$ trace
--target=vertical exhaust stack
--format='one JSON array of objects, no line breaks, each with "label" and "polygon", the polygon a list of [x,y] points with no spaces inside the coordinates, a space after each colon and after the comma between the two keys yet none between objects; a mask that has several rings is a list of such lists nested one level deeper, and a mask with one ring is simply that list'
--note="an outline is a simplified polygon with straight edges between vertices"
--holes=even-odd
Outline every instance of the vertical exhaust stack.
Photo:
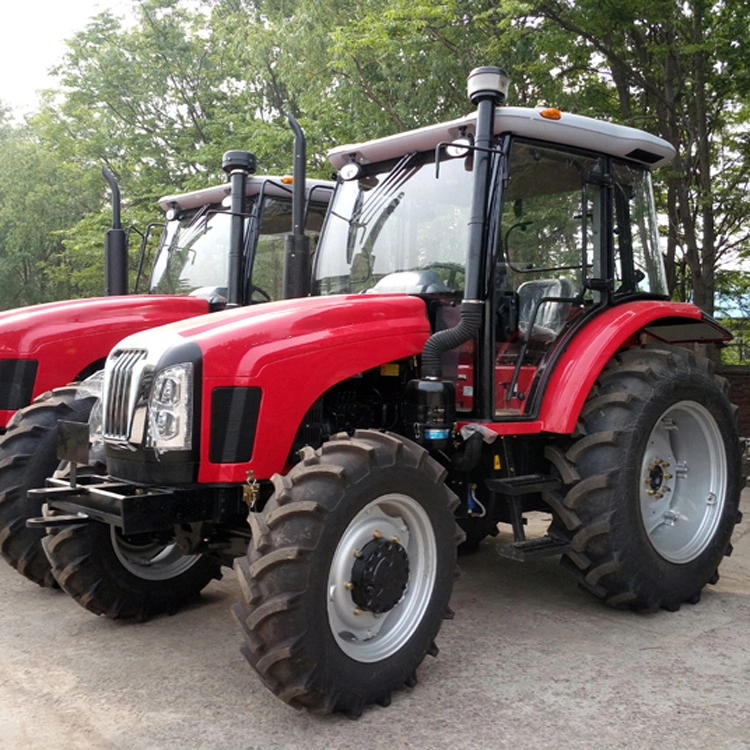
[{"label": "vertical exhaust stack", "polygon": [[473,69],[468,77],[468,96],[477,109],[477,118],[474,148],[474,178],[471,217],[469,223],[469,243],[465,275],[465,286],[459,323],[452,328],[434,333],[425,344],[422,354],[422,379],[410,381],[406,389],[404,413],[407,424],[413,431],[413,439],[431,449],[441,450],[449,446],[455,415],[455,386],[453,382],[443,380],[442,355],[472,339],[480,328],[484,313],[485,302],[482,298],[483,255],[487,228],[487,200],[491,158],[490,150],[494,135],[495,106],[505,101],[510,78],[501,68],[487,66]]},{"label": "vertical exhaust stack", "polygon": [[105,295],[126,295],[128,291],[128,269],[127,236],[121,225],[121,196],[119,187],[114,176],[106,167],[102,167],[102,173],[110,188],[112,195],[112,226],[105,234],[105,272]]},{"label": "vertical exhaust stack", "polygon": [[237,150],[232,150],[225,153],[222,160],[222,169],[230,176],[231,186],[231,219],[227,307],[239,306],[242,302],[242,264],[245,236],[245,222],[244,209],[247,181],[247,177],[256,172],[256,157],[248,152]]},{"label": "vertical exhaust stack", "polygon": [[285,237],[285,253],[283,289],[284,299],[303,297],[309,295],[310,277],[310,250],[309,239],[304,233],[306,184],[306,142],[302,129],[294,117],[289,114],[288,119],[291,127],[295,134],[294,146],[293,193],[292,199],[293,231]]}]

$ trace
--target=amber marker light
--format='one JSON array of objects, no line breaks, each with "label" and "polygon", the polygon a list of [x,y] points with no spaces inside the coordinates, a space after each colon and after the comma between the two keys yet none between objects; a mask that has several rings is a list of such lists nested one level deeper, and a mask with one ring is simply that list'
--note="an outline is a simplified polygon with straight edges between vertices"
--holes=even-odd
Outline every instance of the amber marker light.
[{"label": "amber marker light", "polygon": [[560,110],[556,108],[545,108],[540,110],[540,115],[546,119],[557,120],[561,120],[562,114]]},{"label": "amber marker light", "polygon": [[282,184],[293,184],[294,180],[293,176],[289,175],[281,176],[281,180]]}]

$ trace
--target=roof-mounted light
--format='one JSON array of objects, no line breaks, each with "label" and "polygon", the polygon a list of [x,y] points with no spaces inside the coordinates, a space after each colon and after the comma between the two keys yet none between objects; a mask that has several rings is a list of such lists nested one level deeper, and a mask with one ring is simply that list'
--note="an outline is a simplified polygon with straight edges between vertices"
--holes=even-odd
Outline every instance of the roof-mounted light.
[{"label": "roof-mounted light", "polygon": [[342,180],[347,181],[357,178],[361,172],[361,165],[356,162],[356,155],[351,153],[349,162],[341,167],[339,174]]},{"label": "roof-mounted light", "polygon": [[496,104],[500,104],[506,100],[509,84],[509,75],[503,70],[494,66],[485,66],[476,68],[470,72],[467,83],[469,99],[475,104],[482,98],[493,98]]},{"label": "roof-mounted light", "polygon": [[459,158],[468,155],[473,144],[473,138],[471,134],[467,134],[467,128],[463,125],[459,130],[459,136],[450,143],[445,148],[446,155],[451,158]]}]

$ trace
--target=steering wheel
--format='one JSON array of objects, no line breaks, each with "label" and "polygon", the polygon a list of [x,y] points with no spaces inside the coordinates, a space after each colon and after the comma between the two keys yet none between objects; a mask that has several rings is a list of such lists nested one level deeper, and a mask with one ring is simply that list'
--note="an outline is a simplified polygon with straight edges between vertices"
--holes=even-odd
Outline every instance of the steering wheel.
[{"label": "steering wheel", "polygon": [[448,272],[445,284],[453,290],[458,290],[457,279],[458,274],[465,274],[465,267],[459,263],[451,262],[440,262],[438,261],[422,266],[420,270],[444,270]]}]

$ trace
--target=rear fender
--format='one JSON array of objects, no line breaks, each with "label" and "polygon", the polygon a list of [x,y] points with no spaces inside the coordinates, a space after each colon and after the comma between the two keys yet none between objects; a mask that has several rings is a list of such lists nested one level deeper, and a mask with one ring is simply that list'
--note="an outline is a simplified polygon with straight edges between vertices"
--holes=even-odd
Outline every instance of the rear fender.
[{"label": "rear fender", "polygon": [[733,336],[716,321],[692,304],[661,301],[636,301],[615,306],[590,320],[572,339],[544,382],[540,383],[543,399],[539,412],[539,430],[553,433],[572,434],[587,397],[603,369],[618,350],[632,342],[638,342],[644,334],[653,339],[671,344],[695,342],[721,342],[730,340]]}]

